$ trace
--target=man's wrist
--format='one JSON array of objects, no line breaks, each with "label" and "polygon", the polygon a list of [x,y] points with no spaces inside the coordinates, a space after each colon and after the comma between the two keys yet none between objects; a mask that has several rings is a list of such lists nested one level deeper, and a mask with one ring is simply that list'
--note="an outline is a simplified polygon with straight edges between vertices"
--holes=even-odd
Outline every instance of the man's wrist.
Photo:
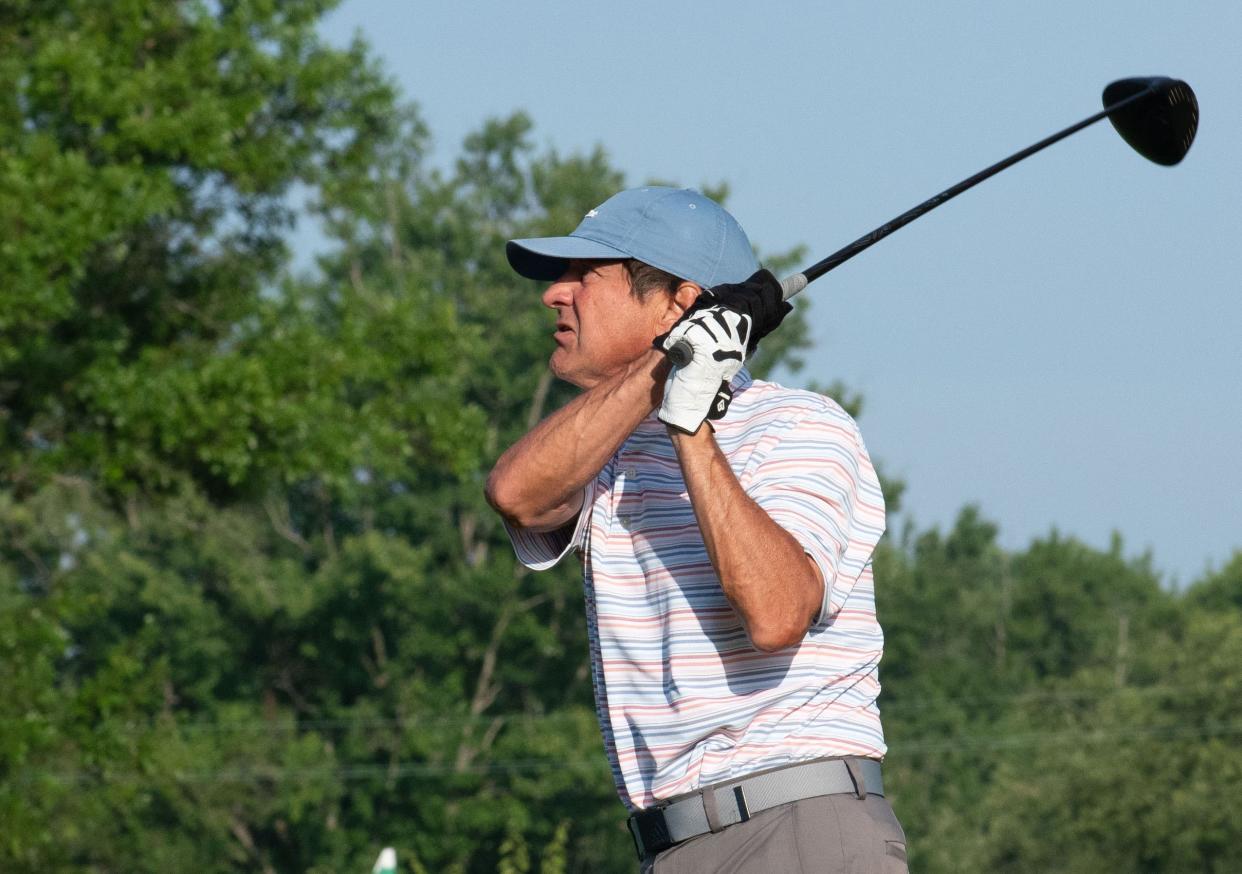
[{"label": "man's wrist", "polygon": [[695,432],[689,432],[670,424],[665,424],[666,430],[674,447],[678,452],[687,451],[691,452],[700,451],[715,445],[714,434],[714,428],[709,421],[705,420]]},{"label": "man's wrist", "polygon": [[642,385],[648,401],[648,413],[661,405],[663,399],[666,381],[672,366],[665,354],[651,348],[628,364],[621,379],[621,384],[628,384],[632,382]]}]

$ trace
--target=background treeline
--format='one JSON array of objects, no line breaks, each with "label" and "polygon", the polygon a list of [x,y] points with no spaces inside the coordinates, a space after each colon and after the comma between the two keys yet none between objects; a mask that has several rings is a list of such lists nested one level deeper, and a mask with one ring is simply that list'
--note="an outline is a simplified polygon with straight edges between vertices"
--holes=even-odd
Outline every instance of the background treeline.
[{"label": "background treeline", "polygon": [[[362,44],[334,51],[315,37],[324,1],[10,0],[0,7],[0,871],[361,871],[390,843],[409,872],[625,872],[634,866],[592,711],[578,567],[530,576],[517,567],[480,487],[497,453],[569,395],[545,371],[550,325],[533,284],[514,278],[503,260],[504,239],[563,230],[626,181],[601,152],[567,156],[532,148],[529,121],[520,114],[483,124],[448,171],[427,167],[427,131]],[[915,871],[1242,871],[1242,558],[1177,593],[1150,564],[1054,535],[1018,553],[999,548],[994,527],[969,507],[950,531],[892,531],[876,556],[882,616],[888,635],[882,704],[892,749],[886,782],[909,834]],[[318,215],[329,237],[311,279],[290,274],[291,203]],[[753,369],[794,368],[807,331],[800,314],[769,340]]]}]

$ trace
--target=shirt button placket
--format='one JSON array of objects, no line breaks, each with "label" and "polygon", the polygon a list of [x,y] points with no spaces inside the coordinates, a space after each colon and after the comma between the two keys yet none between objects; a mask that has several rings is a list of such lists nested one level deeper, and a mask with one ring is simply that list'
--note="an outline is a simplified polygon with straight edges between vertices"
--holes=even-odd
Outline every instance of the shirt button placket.
[{"label": "shirt button placket", "polygon": [[622,459],[620,467],[621,478],[618,486],[617,507],[617,518],[621,526],[627,530],[631,527],[640,507],[640,497],[637,476],[637,467],[633,464]]}]

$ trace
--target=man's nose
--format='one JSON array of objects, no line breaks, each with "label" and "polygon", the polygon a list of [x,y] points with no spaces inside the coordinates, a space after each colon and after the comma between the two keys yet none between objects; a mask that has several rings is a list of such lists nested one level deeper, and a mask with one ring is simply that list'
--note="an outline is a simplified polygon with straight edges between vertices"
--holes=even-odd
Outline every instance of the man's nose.
[{"label": "man's nose", "polygon": [[561,306],[566,306],[571,303],[575,283],[568,273],[550,284],[541,297],[542,303],[547,307],[555,309]]}]

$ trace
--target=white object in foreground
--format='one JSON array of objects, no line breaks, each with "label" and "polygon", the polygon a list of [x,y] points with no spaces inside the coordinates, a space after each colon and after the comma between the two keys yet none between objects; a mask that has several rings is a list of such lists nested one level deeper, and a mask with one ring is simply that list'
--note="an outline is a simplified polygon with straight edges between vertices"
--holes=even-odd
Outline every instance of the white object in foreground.
[{"label": "white object in foreground", "polygon": [[396,874],[397,868],[397,860],[395,850],[390,847],[386,847],[381,852],[372,870],[372,874]]}]

